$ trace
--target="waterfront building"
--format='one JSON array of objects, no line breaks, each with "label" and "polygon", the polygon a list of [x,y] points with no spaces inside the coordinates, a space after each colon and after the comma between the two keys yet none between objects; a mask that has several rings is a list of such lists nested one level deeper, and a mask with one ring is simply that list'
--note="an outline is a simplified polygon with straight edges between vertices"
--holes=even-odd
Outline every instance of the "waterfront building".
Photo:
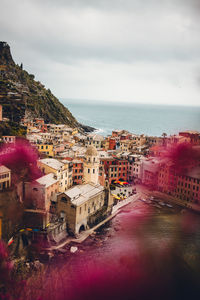
[{"label": "waterfront building", "polygon": [[186,137],[190,139],[190,143],[193,145],[200,145],[200,132],[196,131],[187,130],[189,131],[185,131],[179,132],[179,135],[182,136]]},{"label": "waterfront building", "polygon": [[142,183],[153,188],[155,188],[157,187],[158,179],[158,174],[161,164],[162,166],[163,161],[155,158],[148,158],[142,160],[142,164],[140,166],[141,175],[141,179]]},{"label": "waterfront building", "polygon": [[182,143],[188,143],[190,142],[190,138],[185,136],[177,135],[170,135],[168,139],[167,140],[167,145],[168,147],[174,145],[178,145]]},{"label": "waterfront building", "polygon": [[123,159],[111,157],[109,158],[101,158],[101,164],[104,168],[104,173],[105,171],[106,178],[110,184],[115,181],[122,180],[127,181],[128,179],[128,161],[125,159]]},{"label": "waterfront building", "polygon": [[198,166],[193,167],[186,171],[181,174],[177,172],[175,167],[173,163],[169,161],[168,163],[162,165],[162,166],[159,171],[158,178],[158,190],[162,192],[166,193],[178,199],[198,204],[200,204],[200,167]]},{"label": "waterfront building", "polygon": [[[146,137],[147,142],[150,147],[153,146],[161,146],[165,143],[163,143],[164,138],[155,136],[150,136]],[[165,139],[167,140],[166,136]]]},{"label": "waterfront building", "polygon": [[87,183],[88,184],[78,185],[73,187],[65,192],[58,195],[57,202],[57,211],[58,215],[66,221],[67,227],[68,232],[75,235],[79,233],[83,230],[85,230],[94,225],[101,218],[104,207],[104,197],[105,199],[104,191],[104,187],[99,184]]}]

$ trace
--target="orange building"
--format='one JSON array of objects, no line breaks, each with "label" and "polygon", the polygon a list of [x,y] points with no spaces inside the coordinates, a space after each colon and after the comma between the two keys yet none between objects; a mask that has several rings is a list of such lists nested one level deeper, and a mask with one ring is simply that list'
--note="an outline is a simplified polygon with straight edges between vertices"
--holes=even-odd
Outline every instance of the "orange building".
[{"label": "orange building", "polygon": [[72,161],[73,165],[72,172],[73,184],[82,184],[83,182],[83,162],[80,160],[74,160]]},{"label": "orange building", "polygon": [[109,150],[115,150],[116,148],[116,139],[114,138],[110,138],[109,141]]},{"label": "orange building", "polygon": [[111,158],[101,158],[101,164],[104,168],[105,175],[107,180],[111,183],[120,179],[122,179],[125,181],[129,180],[128,179],[129,172],[128,171],[128,161],[123,159]]}]

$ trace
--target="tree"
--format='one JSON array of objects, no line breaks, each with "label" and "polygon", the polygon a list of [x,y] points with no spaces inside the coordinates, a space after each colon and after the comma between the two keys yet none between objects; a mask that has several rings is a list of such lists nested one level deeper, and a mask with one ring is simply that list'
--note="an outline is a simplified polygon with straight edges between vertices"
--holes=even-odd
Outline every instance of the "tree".
[{"label": "tree", "polygon": [[163,141],[163,145],[167,144],[166,143],[166,139],[167,135],[164,131],[164,133],[162,133]]}]

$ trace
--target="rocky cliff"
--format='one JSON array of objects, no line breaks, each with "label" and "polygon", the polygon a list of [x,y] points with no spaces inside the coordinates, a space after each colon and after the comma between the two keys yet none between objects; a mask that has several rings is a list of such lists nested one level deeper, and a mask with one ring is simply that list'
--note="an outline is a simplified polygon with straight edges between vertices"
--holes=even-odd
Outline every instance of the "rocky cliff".
[{"label": "rocky cliff", "polygon": [[76,127],[80,128],[80,131],[92,131],[93,128],[79,124],[75,118],[65,106],[61,104],[57,98],[51,93],[50,89],[46,89],[42,83],[34,79],[34,75],[29,73],[23,69],[23,65],[19,66],[14,61],[11,54],[9,45],[5,42],[0,42],[0,103],[3,107],[3,117],[9,118],[10,122],[19,123],[24,116],[26,110],[35,117],[43,117],[46,123],[66,124],[72,127]]}]

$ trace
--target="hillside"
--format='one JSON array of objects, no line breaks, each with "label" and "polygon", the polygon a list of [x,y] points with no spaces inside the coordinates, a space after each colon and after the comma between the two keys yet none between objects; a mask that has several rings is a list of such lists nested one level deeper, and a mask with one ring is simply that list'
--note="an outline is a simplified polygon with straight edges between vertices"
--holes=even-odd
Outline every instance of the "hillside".
[{"label": "hillside", "polygon": [[9,45],[4,42],[0,42],[0,103],[3,107],[3,117],[9,119],[10,121],[18,124],[25,114],[25,110],[31,113],[35,117],[43,117],[46,123],[62,124],[66,124],[72,127],[79,127],[81,131],[92,131],[93,128],[78,123],[77,121],[67,108],[51,93],[50,89],[46,89],[40,82],[35,80],[33,75],[24,70],[22,64],[19,67],[14,61],[11,54]]}]

